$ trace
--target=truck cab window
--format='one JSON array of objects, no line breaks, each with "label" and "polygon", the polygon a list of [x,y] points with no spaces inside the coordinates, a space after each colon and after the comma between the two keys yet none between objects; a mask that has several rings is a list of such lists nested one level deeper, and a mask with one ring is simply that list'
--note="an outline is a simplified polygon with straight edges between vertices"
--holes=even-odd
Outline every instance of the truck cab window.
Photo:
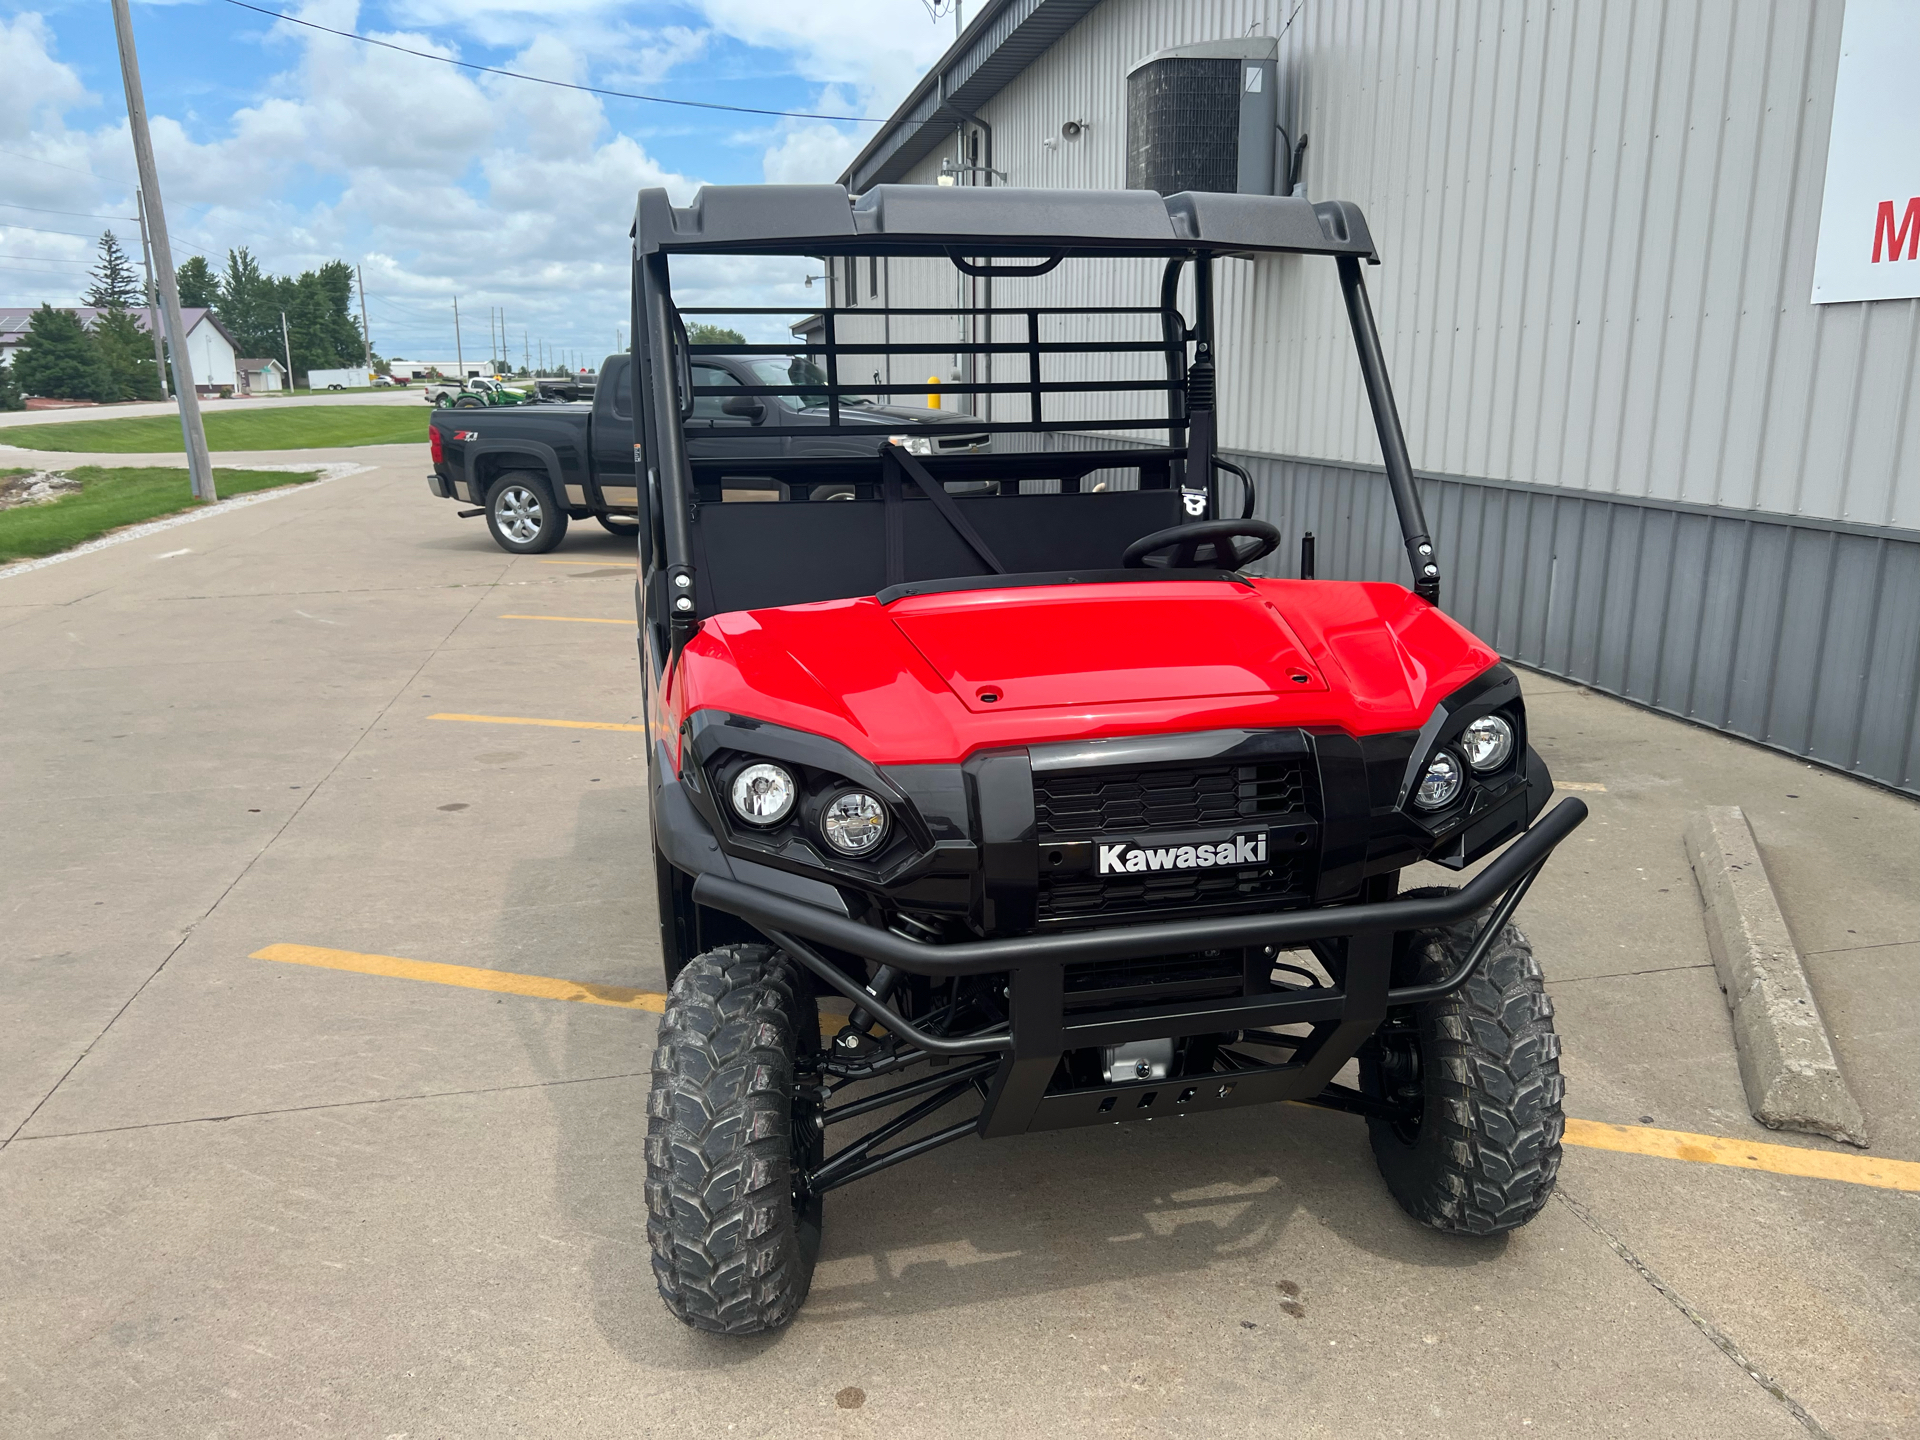
[{"label": "truck cab window", "polygon": [[[692,385],[696,388],[708,386],[740,387],[741,383],[733,374],[718,367],[695,365],[691,367]],[[704,395],[697,394],[693,397],[692,418],[716,421],[733,419],[724,415],[722,407],[726,397],[712,394]]]}]

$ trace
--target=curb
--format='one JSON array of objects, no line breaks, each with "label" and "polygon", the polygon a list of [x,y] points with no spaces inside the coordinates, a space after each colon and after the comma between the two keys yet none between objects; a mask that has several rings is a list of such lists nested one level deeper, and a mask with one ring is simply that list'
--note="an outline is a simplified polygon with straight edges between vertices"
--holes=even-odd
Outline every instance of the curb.
[{"label": "curb", "polygon": [[1731,1010],[1740,1073],[1753,1116],[1767,1127],[1812,1132],[1865,1148],[1867,1144],[1865,1120],[1841,1073],[1835,1052],[1743,811],[1738,807],[1713,807],[1690,816],[1684,840],[1704,907],[1707,936],[1720,986]]}]

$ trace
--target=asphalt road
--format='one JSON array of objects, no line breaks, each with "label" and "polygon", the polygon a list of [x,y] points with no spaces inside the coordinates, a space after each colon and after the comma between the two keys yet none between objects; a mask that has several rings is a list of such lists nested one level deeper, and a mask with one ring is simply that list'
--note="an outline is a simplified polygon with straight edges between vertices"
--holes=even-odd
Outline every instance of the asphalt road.
[{"label": "asphalt road", "polygon": [[[1898,1437],[1920,1433],[1920,1194],[1780,1171],[1760,1140],[1857,1177],[1859,1157],[1823,1140],[1765,1132],[1748,1118],[1679,834],[1691,807],[1746,805],[1876,1140],[1872,1156],[1920,1161],[1912,1061],[1920,1031],[1920,809],[1889,793],[1536,676],[1527,683],[1537,744],[1594,812],[1522,907],[1557,1001],[1570,1113],[1661,1145],[1668,1131],[1731,1137],[1736,1164],[1569,1146],[1559,1196],[1527,1230],[1490,1244],[1434,1236],[1394,1208],[1353,1118],[1292,1106],[950,1147],[830,1196],[824,1256],[806,1309],[781,1336],[726,1342],[680,1328],[655,1299],[645,1244],[641,1149],[653,1013],[434,980],[479,970],[660,990],[639,734],[518,721],[635,722],[630,550],[588,524],[551,557],[510,558],[425,491],[423,453],[331,453],[378,467],[0,581],[0,1434],[27,1436],[1474,1436]],[[469,967],[416,979],[250,957],[279,944]]]}]

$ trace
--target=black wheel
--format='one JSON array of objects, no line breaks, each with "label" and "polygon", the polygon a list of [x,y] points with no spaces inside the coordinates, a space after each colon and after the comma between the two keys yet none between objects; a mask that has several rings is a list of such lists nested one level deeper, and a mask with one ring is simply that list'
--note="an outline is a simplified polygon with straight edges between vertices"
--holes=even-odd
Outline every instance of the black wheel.
[{"label": "black wheel", "polygon": [[568,515],[554,501],[545,479],[527,472],[509,472],[493,481],[487,492],[486,515],[490,532],[501,548],[515,554],[536,554],[550,551],[560,543],[568,527]]},{"label": "black wheel", "polygon": [[[1553,1007],[1527,938],[1509,923],[1466,984],[1452,995],[1391,1018],[1361,1055],[1362,1088],[1369,1094],[1405,1106],[1403,1118],[1368,1117],[1369,1136],[1378,1166],[1396,1200],[1415,1218],[1437,1230],[1482,1237],[1521,1227],[1543,1208],[1554,1188],[1561,1159],[1564,1082],[1559,1070],[1560,1043],[1553,1027]],[[1411,933],[1395,962],[1393,982],[1396,986],[1439,981],[1456,969],[1469,952],[1484,916],[1450,926]],[[1409,892],[1408,899],[1452,893],[1438,888]]]},{"label": "black wheel", "polygon": [[484,408],[484,402],[479,397],[472,395],[460,395],[452,401],[453,408]]},{"label": "black wheel", "polygon": [[648,1233],[659,1292],[669,1311],[694,1329],[745,1336],[777,1329],[791,1320],[807,1294],[819,1249],[821,1201],[796,1194],[798,1173],[819,1162],[823,1143],[812,1105],[797,1096],[796,1061],[818,1048],[818,1010],[788,957],[766,945],[729,945],[690,960],[673,985],[654,1056],[646,1152]]},{"label": "black wheel", "polygon": [[622,515],[609,515],[602,513],[596,513],[595,518],[602,528],[615,535],[624,538],[632,538],[637,535],[639,524],[637,517]]}]

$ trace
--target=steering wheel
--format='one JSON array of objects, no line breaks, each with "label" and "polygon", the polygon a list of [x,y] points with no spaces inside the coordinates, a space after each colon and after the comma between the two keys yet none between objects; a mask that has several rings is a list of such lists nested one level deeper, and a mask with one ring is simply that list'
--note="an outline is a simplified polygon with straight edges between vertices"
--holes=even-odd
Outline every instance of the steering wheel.
[{"label": "steering wheel", "polygon": [[1237,570],[1272,553],[1280,545],[1281,533],[1273,524],[1255,519],[1222,519],[1189,523],[1154,532],[1132,542],[1124,552],[1123,563],[1127,568],[1148,568]]}]

